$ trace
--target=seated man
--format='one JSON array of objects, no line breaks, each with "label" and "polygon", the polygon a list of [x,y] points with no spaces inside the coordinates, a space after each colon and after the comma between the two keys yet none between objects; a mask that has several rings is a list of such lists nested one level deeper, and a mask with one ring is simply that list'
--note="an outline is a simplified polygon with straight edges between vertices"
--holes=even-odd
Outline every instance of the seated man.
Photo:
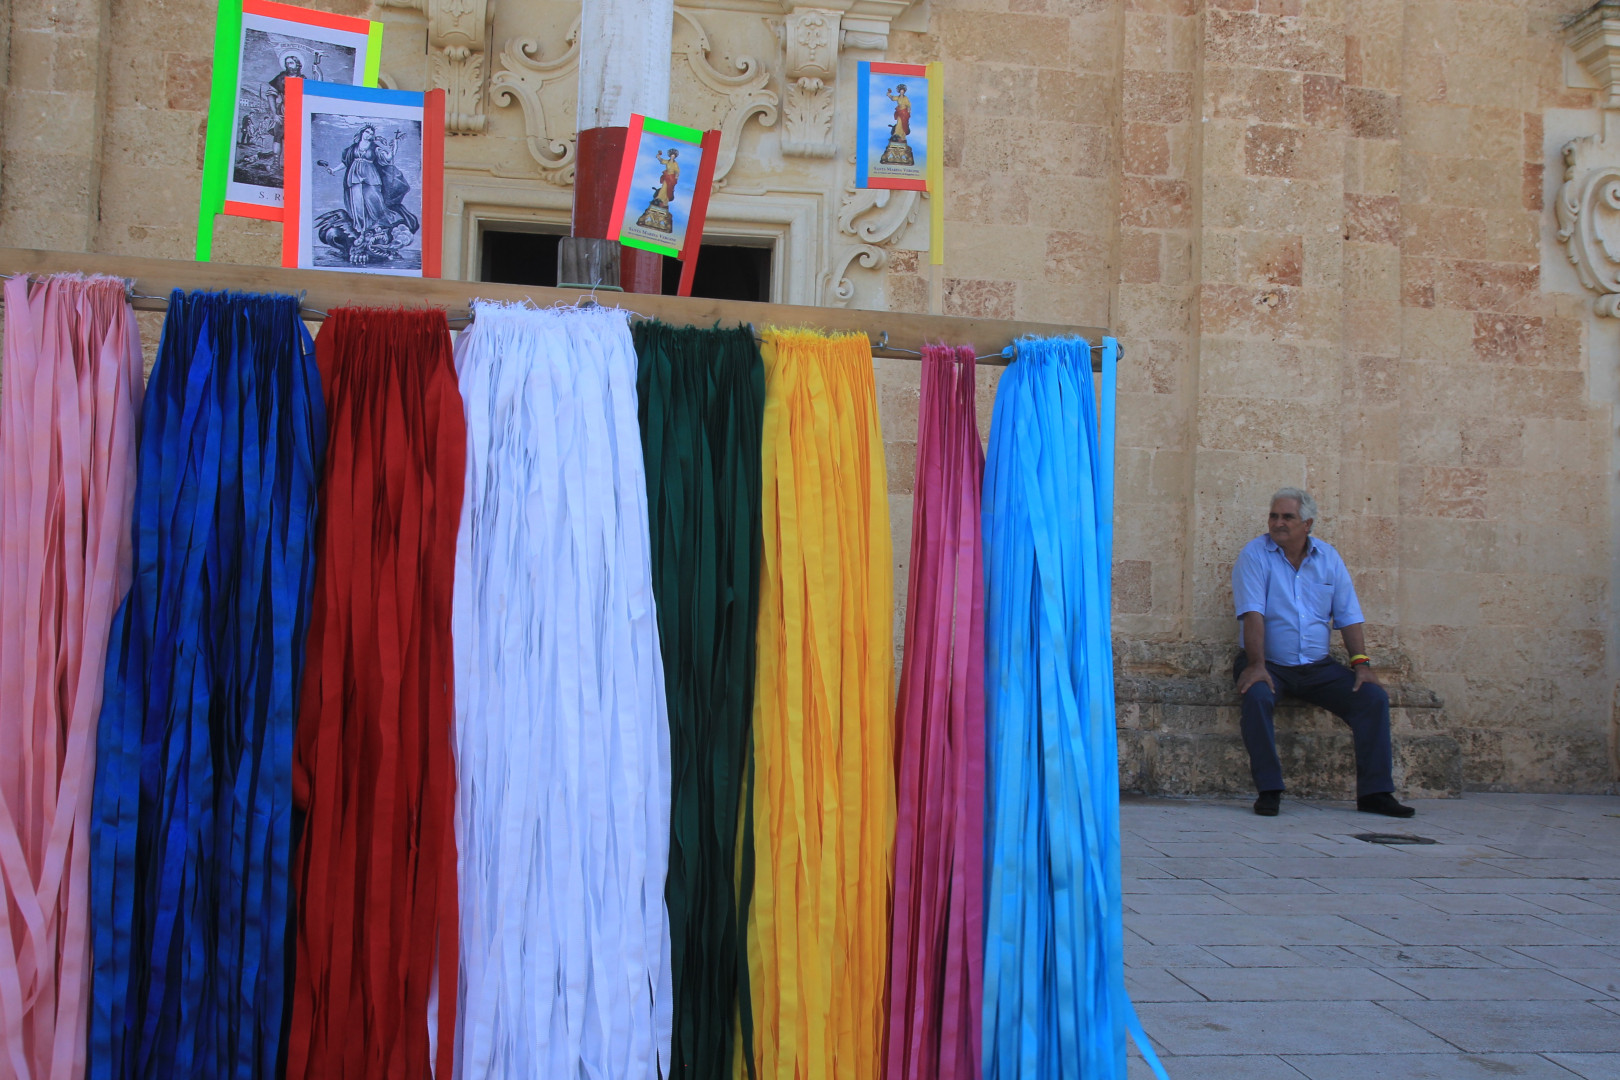
[{"label": "seated man", "polygon": [[[1334,713],[1351,727],[1357,771],[1357,810],[1395,817],[1412,817],[1415,811],[1394,798],[1388,695],[1374,676],[1364,648],[1363,616],[1345,563],[1330,545],[1310,535],[1317,507],[1310,494],[1295,488],[1282,488],[1271,500],[1268,533],[1246,543],[1233,566],[1232,584],[1243,650],[1233,666],[1242,703],[1242,733],[1251,761],[1251,772],[1259,795],[1253,810],[1263,816],[1277,816],[1284,785],[1274,737],[1273,714],[1277,695],[1283,692]],[[1351,660],[1348,668],[1329,658],[1330,632],[1337,625]]]}]

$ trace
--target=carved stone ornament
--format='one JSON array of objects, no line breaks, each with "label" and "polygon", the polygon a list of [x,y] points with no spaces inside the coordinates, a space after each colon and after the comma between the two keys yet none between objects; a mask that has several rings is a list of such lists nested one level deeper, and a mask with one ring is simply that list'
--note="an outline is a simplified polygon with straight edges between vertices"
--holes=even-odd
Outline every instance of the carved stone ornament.
[{"label": "carved stone ornament", "polygon": [[772,127],[778,119],[778,96],[766,88],[770,74],[753,56],[741,56],[733,61],[737,74],[727,74],[714,67],[708,58],[711,48],[709,37],[693,13],[678,3],[674,9],[678,28],[683,20],[691,30],[689,34],[676,33],[674,48],[676,59],[684,59],[690,71],[701,85],[723,99],[723,111],[719,125],[721,140],[714,173],[715,187],[722,187],[737,157],[743,127],[752,116],[759,115],[763,126]]},{"label": "carved stone ornament", "polygon": [[542,170],[541,179],[564,187],[572,183],[577,149],[574,110],[571,103],[564,116],[554,120],[549,117],[541,92],[548,84],[574,81],[578,71],[580,39],[580,23],[577,17],[565,41],[566,49],[554,60],[542,60],[542,42],[532,38],[513,38],[508,41],[500,56],[500,67],[491,78],[491,96],[496,105],[509,106],[515,102],[523,108],[527,149]]},{"label": "carved stone ornament", "polygon": [[428,41],[434,85],[446,91],[446,132],[458,134],[480,134],[488,127],[483,100],[483,83],[491,12],[488,0],[426,0],[425,12],[428,18]]},{"label": "carved stone ornament", "polygon": [[913,190],[859,189],[847,184],[837,215],[838,235],[853,237],[857,243],[841,248],[826,282],[825,294],[834,306],[849,306],[856,297],[856,284],[850,275],[856,264],[866,270],[880,270],[887,264],[887,250],[917,218],[921,205],[920,193]]},{"label": "carved stone ornament", "polygon": [[1620,115],[1620,0],[1601,0],[1565,24],[1566,41],[1573,55],[1604,95],[1600,102],[1604,112],[1604,136],[1585,136],[1563,145],[1564,176],[1555,204],[1559,237],[1584,286],[1598,293],[1593,308],[1599,316],[1620,317],[1620,135],[1615,132]]},{"label": "carved stone ornament", "polygon": [[787,155],[830,159],[838,153],[833,134],[835,90],[833,83],[836,76],[839,50],[840,13],[829,9],[801,8],[789,13],[777,29],[784,46],[783,79],[784,83],[782,152]]},{"label": "carved stone ornament", "polygon": [[1565,164],[1564,182],[1555,201],[1559,237],[1584,286],[1600,294],[1593,304],[1599,316],[1620,317],[1620,148],[1593,135],[1566,142],[1562,152]]},{"label": "carved stone ornament", "polygon": [[836,76],[839,44],[840,12],[818,8],[800,8],[788,13],[783,23],[784,57],[784,76],[791,79],[814,77],[829,82]]}]

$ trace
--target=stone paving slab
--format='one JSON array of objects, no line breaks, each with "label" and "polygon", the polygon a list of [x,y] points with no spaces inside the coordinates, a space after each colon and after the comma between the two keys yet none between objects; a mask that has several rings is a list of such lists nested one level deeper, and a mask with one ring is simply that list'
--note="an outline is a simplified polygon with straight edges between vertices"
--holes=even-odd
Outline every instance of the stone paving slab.
[{"label": "stone paving slab", "polygon": [[1347,920],[1395,943],[1406,945],[1498,945],[1511,947],[1526,946],[1601,946],[1603,939],[1559,924],[1555,919],[1566,918],[1547,911],[1542,915],[1509,916],[1497,914],[1450,915],[1446,914],[1348,916]]},{"label": "stone paving slab", "polygon": [[[1137,1006],[1140,1017],[1151,1038],[1173,1055],[1355,1053],[1379,1046],[1390,1052],[1445,1052],[1454,1046],[1385,1006],[1369,1001],[1249,1002],[1207,1001],[1200,1002],[1144,1003]],[[1391,1004],[1419,1005],[1448,1004],[1418,1001]],[[1595,1048],[1583,1045],[1566,1048],[1583,1052]]]},{"label": "stone paving slab", "polygon": [[1450,969],[1394,968],[1383,973],[1391,980],[1430,1000],[1477,1001],[1561,1000],[1592,1000],[1595,988],[1546,969]]},{"label": "stone paving slab", "polygon": [[[1253,969],[1230,967],[1174,970],[1168,972],[1210,1001],[1266,1002],[1343,1001],[1382,1001],[1418,999],[1421,995],[1398,981],[1368,968],[1345,967],[1333,969],[1325,979],[1321,969],[1292,967]],[[1570,983],[1577,992],[1569,996],[1584,999],[1590,992],[1589,988]]]},{"label": "stone paving slab", "polygon": [[1568,1070],[1542,1056],[1526,1054],[1479,1055],[1475,1054],[1403,1055],[1389,1054],[1337,1055],[1291,1056],[1283,1061],[1309,1080],[1378,1080],[1382,1078],[1407,1080],[1573,1080]]},{"label": "stone paving slab", "polygon": [[1615,1053],[1585,1054],[1569,1054],[1557,1053],[1544,1056],[1585,1080],[1620,1080],[1620,1052]]},{"label": "stone paving slab", "polygon": [[[1456,800],[1419,801],[1416,819],[1395,821],[1356,813],[1349,803],[1285,801],[1278,819],[1258,819],[1245,800],[1127,799],[1123,809],[1128,988],[1173,1080],[1281,1077],[1287,1080],[1500,1080],[1620,1080],[1620,798],[1476,794]],[[1372,832],[1429,836],[1436,844],[1385,847],[1354,838]],[[1133,1051],[1130,1080],[1152,1075]]]},{"label": "stone paving slab", "polygon": [[1406,1001],[1386,1003],[1384,1008],[1468,1052],[1604,1052],[1620,1047],[1620,1015],[1591,1002],[1572,1001]]},{"label": "stone paving slab", "polygon": [[[1150,944],[1244,945],[1281,944],[1374,945],[1403,942],[1369,929],[1348,918],[1335,915],[1306,916],[1206,915],[1183,915],[1169,916],[1139,915],[1128,921],[1127,928],[1143,937]],[[1560,944],[1581,943],[1581,937],[1562,930],[1553,940],[1525,942],[1529,944]]]}]

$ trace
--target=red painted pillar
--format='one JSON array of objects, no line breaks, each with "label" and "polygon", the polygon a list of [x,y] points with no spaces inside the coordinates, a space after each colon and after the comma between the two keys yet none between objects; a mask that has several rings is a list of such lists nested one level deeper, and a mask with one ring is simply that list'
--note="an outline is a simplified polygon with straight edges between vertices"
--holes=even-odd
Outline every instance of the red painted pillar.
[{"label": "red painted pillar", "polygon": [[[607,236],[628,127],[607,127],[582,130],[578,135],[572,228],[572,236],[602,239]],[[620,247],[620,283],[625,292],[662,294],[663,255],[628,247]]]}]

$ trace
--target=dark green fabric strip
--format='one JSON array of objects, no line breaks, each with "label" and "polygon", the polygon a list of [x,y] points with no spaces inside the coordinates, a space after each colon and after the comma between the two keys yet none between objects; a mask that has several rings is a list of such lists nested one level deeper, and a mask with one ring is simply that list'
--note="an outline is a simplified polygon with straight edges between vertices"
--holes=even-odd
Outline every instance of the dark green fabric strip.
[{"label": "dark green fabric strip", "polygon": [[751,815],[751,801],[743,799],[750,757],[761,546],[761,443],[765,392],[762,358],[748,329],[707,330],[646,321],[636,326],[638,408],[646,470],[653,578],[671,733],[671,846],[666,895],[671,924],[674,997],[673,1078],[717,1078],[730,1076],[733,1028],[740,1006],[742,1038],[751,1046],[752,1020],[747,990],[746,913],[752,870],[751,850],[738,857],[740,814]]}]

